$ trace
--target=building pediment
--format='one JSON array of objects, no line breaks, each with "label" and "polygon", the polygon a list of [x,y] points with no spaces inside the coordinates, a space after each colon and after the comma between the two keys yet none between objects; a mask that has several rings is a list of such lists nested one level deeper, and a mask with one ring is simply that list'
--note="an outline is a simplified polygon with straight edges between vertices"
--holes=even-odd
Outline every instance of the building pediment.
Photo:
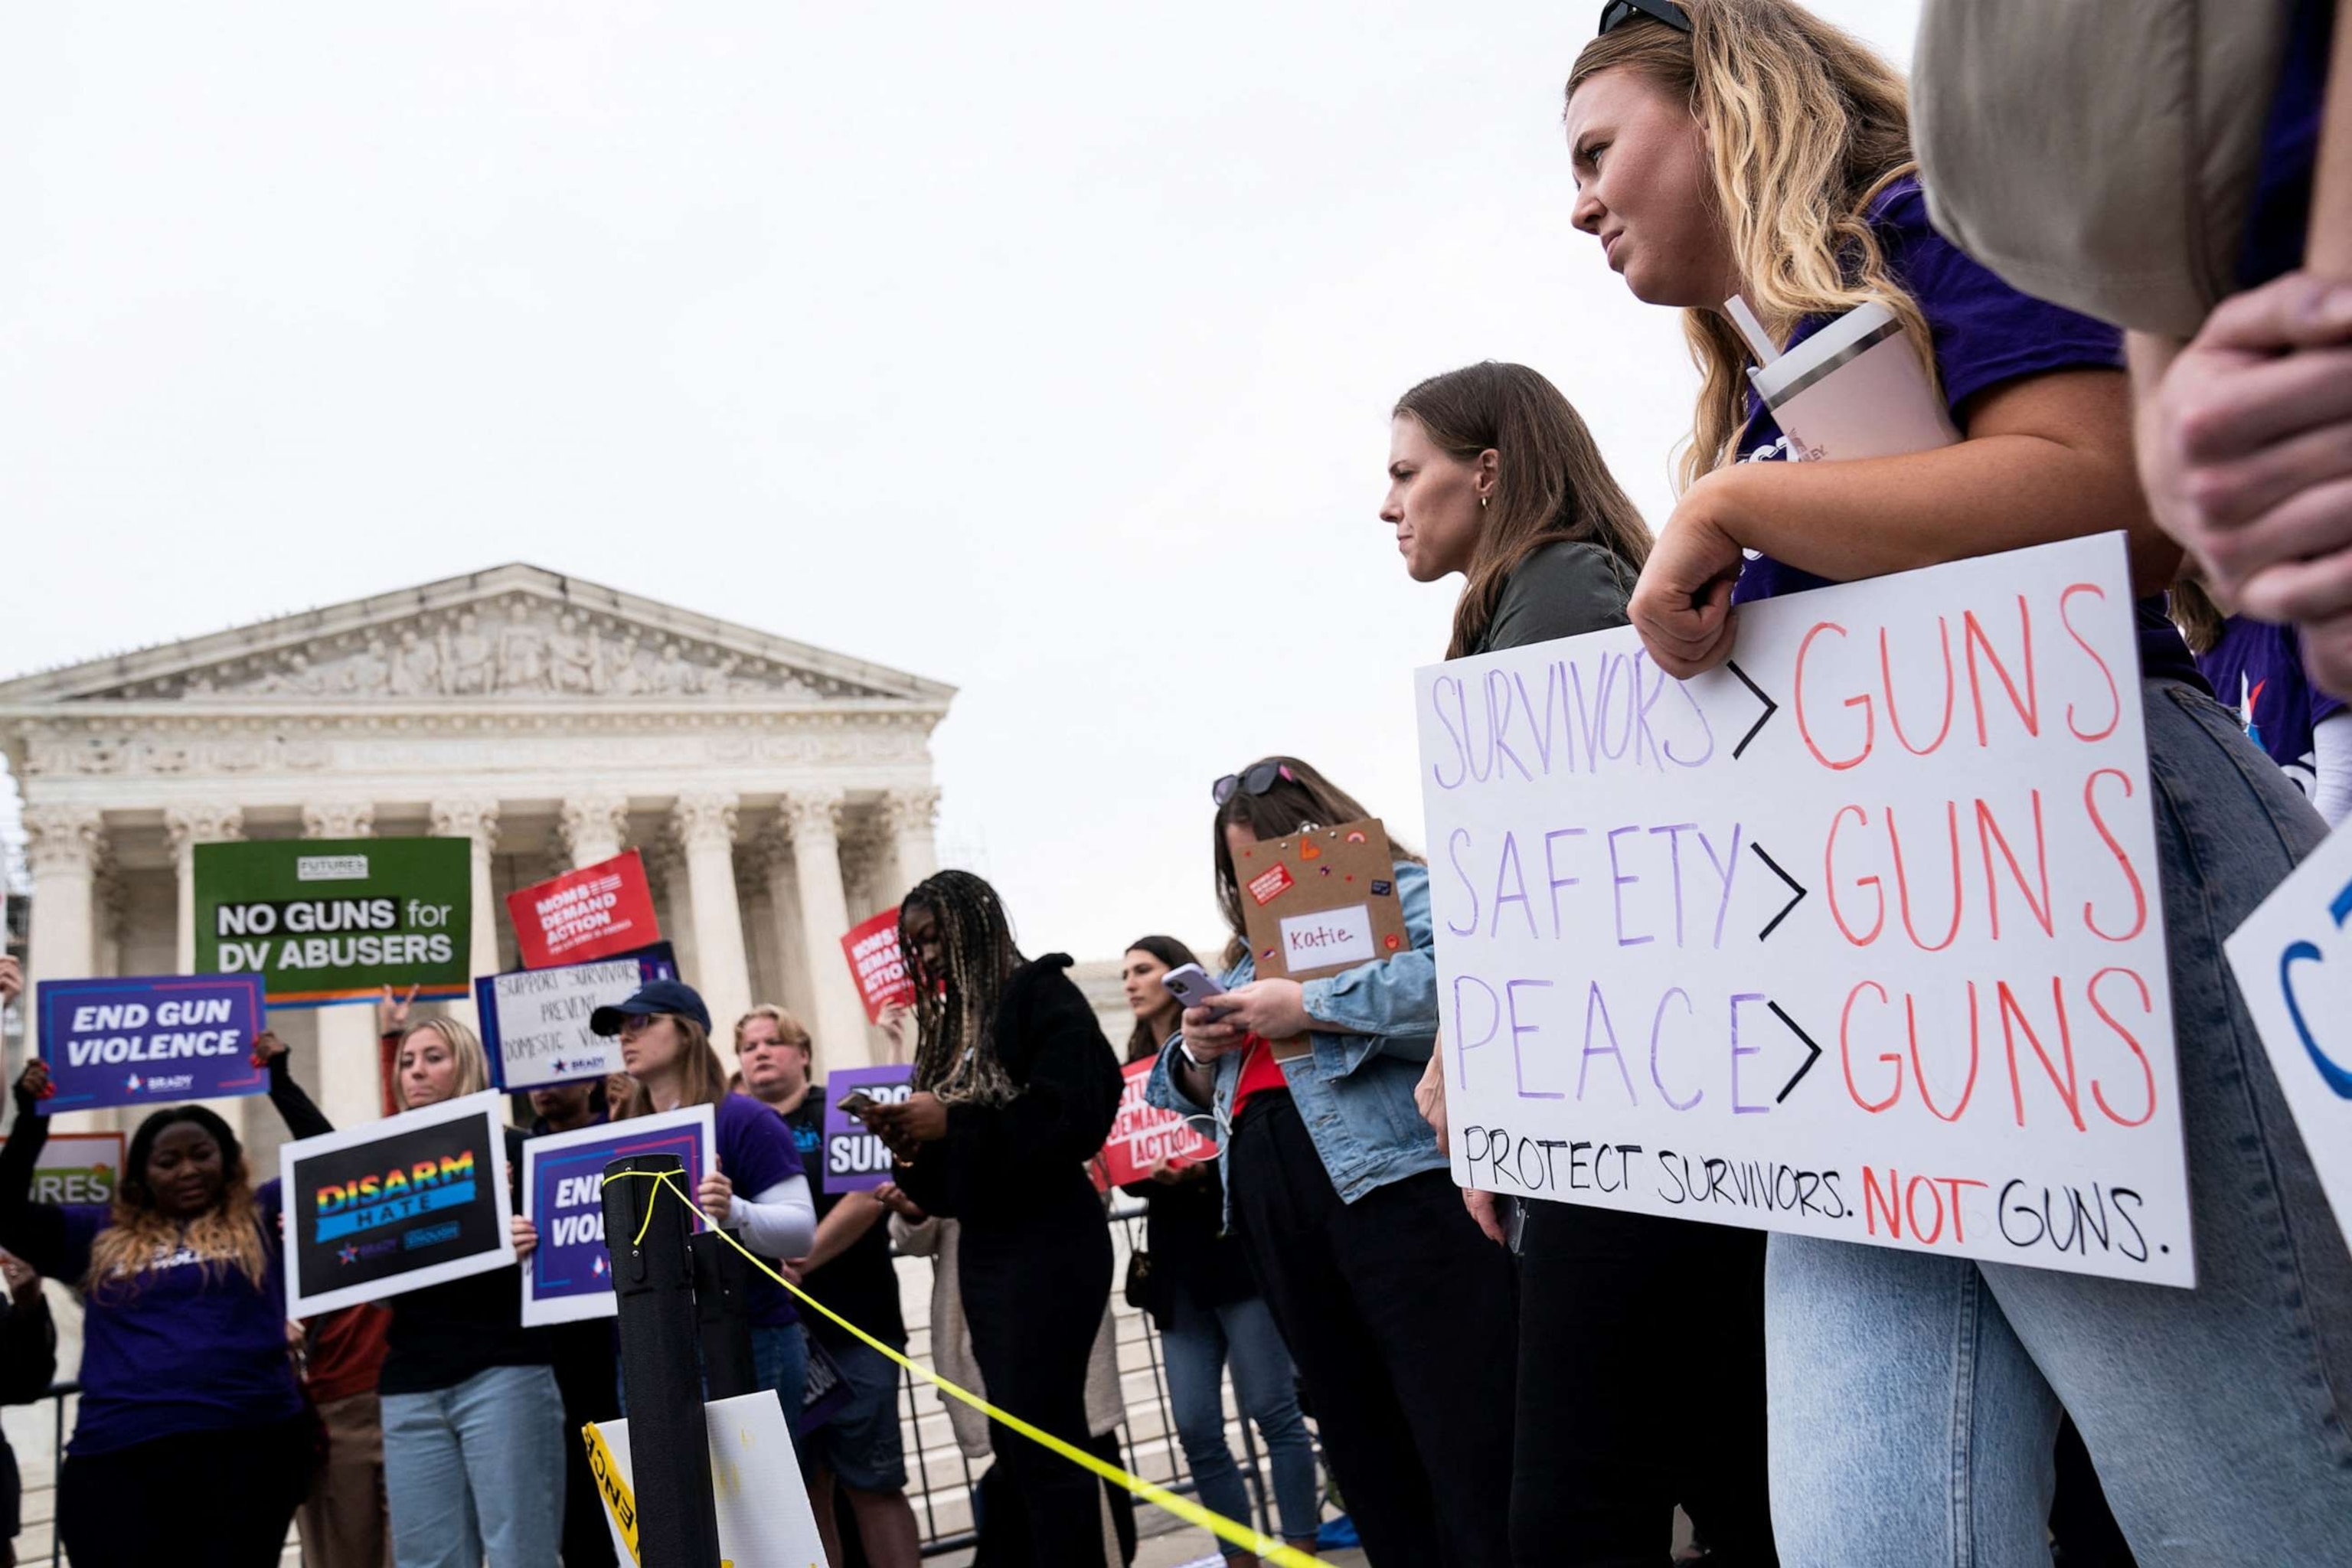
[{"label": "building pediment", "polygon": [[129,703],[278,704],[312,708],[369,705],[644,704],[816,705],[897,701],[943,709],[953,688],[531,566],[518,564],[0,683],[0,707]]}]

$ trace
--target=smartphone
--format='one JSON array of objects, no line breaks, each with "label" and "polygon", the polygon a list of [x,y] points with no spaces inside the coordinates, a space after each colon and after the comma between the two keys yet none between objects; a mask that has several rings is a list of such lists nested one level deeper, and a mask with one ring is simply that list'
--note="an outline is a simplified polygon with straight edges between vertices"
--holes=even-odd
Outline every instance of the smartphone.
[{"label": "smartphone", "polygon": [[861,1089],[854,1090],[837,1102],[837,1109],[845,1114],[862,1121],[866,1113],[876,1109],[879,1102]]},{"label": "smartphone", "polygon": [[[1210,1005],[1218,997],[1225,994],[1213,979],[1196,963],[1177,967],[1162,976],[1162,985],[1188,1009]],[[1212,1013],[1212,1019],[1223,1016],[1232,1009],[1219,1009]]]}]

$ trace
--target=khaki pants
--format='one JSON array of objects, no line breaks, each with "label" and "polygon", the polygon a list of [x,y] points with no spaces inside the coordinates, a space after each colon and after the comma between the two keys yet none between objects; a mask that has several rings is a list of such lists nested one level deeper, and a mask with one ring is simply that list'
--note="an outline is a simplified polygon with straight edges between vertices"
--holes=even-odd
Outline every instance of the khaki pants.
[{"label": "khaki pants", "polygon": [[368,1393],[322,1404],[318,1410],[328,1435],[326,1457],[313,1471],[310,1492],[298,1515],[303,1568],[389,1568],[393,1563],[384,1490],[383,1435],[378,1394]]}]

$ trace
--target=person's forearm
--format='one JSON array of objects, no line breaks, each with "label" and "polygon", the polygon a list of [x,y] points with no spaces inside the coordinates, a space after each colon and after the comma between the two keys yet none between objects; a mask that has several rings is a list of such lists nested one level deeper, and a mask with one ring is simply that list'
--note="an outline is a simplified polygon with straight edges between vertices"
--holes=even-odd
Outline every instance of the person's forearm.
[{"label": "person's forearm", "polygon": [[731,1202],[729,1224],[742,1229],[750,1247],[762,1256],[782,1258],[801,1257],[809,1250],[814,1237],[814,1212],[805,1176],[793,1176],[748,1199],[738,1194]]},{"label": "person's forearm", "polygon": [[880,1203],[869,1191],[847,1194],[818,1222],[814,1239],[803,1266],[804,1272],[813,1272],[837,1258],[862,1238],[887,1212]]},{"label": "person's forearm", "polygon": [[[1741,545],[1816,575],[1843,583],[2119,529],[2128,533],[2135,591],[2146,594],[2168,587],[2179,565],[2179,547],[2158,530],[2147,510],[2127,454],[2087,451],[2040,436],[2004,434],[1969,439],[1935,450],[1888,458],[1839,461],[1734,464],[1707,477],[1705,515]],[[1701,497],[1696,487],[1684,505]]]},{"label": "person's forearm", "polygon": [[1171,1075],[1182,1093],[1196,1104],[1204,1107],[1213,1107],[1215,1094],[1214,1066],[1197,1066],[1180,1048],[1170,1062]]},{"label": "person's forearm", "polygon": [[333,1125],[291,1075],[288,1056],[281,1054],[271,1058],[268,1068],[268,1096],[296,1141],[320,1136],[334,1131]]}]

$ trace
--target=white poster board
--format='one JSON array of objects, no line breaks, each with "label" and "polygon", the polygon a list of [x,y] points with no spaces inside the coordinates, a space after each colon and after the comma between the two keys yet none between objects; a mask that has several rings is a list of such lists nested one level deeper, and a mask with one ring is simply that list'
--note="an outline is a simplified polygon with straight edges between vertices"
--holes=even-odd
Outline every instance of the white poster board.
[{"label": "white poster board", "polygon": [[2340,1227],[2352,1244],[2352,827],[2340,827],[2229,938],[2225,948],[2249,1009]]},{"label": "white poster board", "polygon": [[543,969],[503,973],[477,982],[478,1001],[486,1010],[484,1036],[497,1054],[500,1085],[514,1091],[611,1074],[623,1070],[618,1037],[594,1036],[589,1023],[596,1008],[624,1003],[646,982],[646,966],[635,955]]},{"label": "white poster board", "polygon": [[1455,1180],[1485,1190],[2182,1286],[2194,1284],[2189,1203],[2132,604],[2122,536],[2108,534],[1741,606],[1733,663],[1683,684],[1655,668],[1629,628],[1452,662],[1419,672],[1417,707]]},{"label": "white poster board", "polygon": [[[826,1560],[781,1404],[772,1391],[761,1391],[705,1405],[721,1561],[772,1568],[825,1568]],[[594,1425],[618,1470],[625,1496],[635,1489],[626,1419]],[[606,1521],[620,1562],[635,1562],[635,1550],[614,1517],[614,1497],[607,1492]]]},{"label": "white poster board", "polygon": [[509,1266],[514,1260],[501,1094],[487,1091],[280,1147],[288,1316],[299,1319]]},{"label": "white poster board", "polygon": [[683,1193],[697,1192],[715,1144],[715,1110],[703,1104],[682,1110],[532,1138],[523,1145],[522,1193],[526,1214],[538,1230],[538,1244],[521,1271],[521,1321],[526,1328],[617,1315],[603,1217],[602,1172],[613,1160],[635,1154],[677,1154],[684,1163]]}]

